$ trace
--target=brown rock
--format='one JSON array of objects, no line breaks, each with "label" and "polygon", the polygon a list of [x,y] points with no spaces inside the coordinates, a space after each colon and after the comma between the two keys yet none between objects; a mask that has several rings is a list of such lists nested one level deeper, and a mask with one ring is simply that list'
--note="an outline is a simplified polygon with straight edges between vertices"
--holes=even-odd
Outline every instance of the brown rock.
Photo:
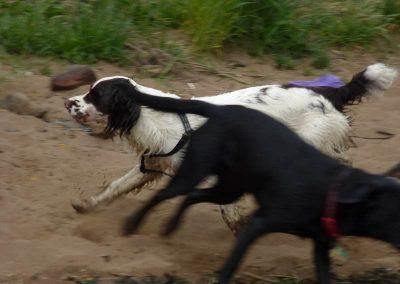
[{"label": "brown rock", "polygon": [[86,66],[74,66],[64,73],[56,76],[52,78],[51,83],[51,90],[56,91],[71,90],[80,86],[94,83],[97,79],[95,74],[93,70]]},{"label": "brown rock", "polygon": [[10,94],[5,97],[0,103],[0,108],[3,108],[20,115],[31,115],[40,118],[44,118],[44,117],[48,111],[47,109],[32,102],[30,100],[25,94],[19,93],[13,93],[15,94]]}]

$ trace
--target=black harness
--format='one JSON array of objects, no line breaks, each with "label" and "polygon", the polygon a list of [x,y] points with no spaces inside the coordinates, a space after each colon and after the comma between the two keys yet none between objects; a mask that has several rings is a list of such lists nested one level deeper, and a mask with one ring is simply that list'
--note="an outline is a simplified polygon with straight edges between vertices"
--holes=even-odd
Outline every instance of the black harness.
[{"label": "black harness", "polygon": [[175,146],[171,151],[167,153],[153,154],[148,154],[148,150],[145,151],[141,158],[140,167],[140,171],[143,173],[157,173],[166,175],[170,177],[172,177],[173,176],[169,174],[159,170],[146,168],[145,163],[146,156],[147,158],[160,157],[166,157],[174,155],[176,153],[184,147],[184,146],[190,138],[193,131],[191,127],[187,117],[186,114],[179,114],[179,116],[183,125],[184,129],[185,132],[183,133],[181,138]]}]

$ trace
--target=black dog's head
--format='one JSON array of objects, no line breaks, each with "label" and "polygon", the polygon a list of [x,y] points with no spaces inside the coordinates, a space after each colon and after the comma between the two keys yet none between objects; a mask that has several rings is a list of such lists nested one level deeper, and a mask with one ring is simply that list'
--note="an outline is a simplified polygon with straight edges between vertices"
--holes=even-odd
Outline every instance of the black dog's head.
[{"label": "black dog's head", "polygon": [[[360,182],[345,186],[341,191],[339,198],[339,202],[350,209],[347,218],[352,220],[348,224],[355,235],[370,237],[388,242],[400,250],[400,183],[393,179],[380,176],[374,176],[372,180]],[[342,221],[346,222],[346,219]]]},{"label": "black dog's head", "polygon": [[139,92],[136,87],[137,85],[134,81],[126,77],[119,76],[103,78],[94,83],[91,87],[88,93],[80,96],[71,97],[65,101],[65,106],[72,117],[79,122],[87,122],[103,120],[107,118],[107,124],[104,131],[107,137],[112,137],[118,130],[121,135],[131,134],[129,133],[139,118],[141,107],[134,102],[132,92]]}]

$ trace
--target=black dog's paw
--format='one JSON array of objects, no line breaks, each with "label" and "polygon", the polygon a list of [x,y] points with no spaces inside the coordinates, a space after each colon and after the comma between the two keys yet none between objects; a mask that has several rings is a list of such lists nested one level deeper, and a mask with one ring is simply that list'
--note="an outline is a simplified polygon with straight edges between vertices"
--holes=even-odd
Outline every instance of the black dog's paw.
[{"label": "black dog's paw", "polygon": [[215,272],[216,276],[216,282],[213,282],[213,284],[229,284],[232,275],[233,274],[229,272],[229,270],[223,267],[224,268],[221,268]]},{"label": "black dog's paw", "polygon": [[136,216],[132,216],[134,217],[129,217],[125,222],[122,229],[122,235],[124,236],[128,236],[134,234],[137,230],[140,224],[141,219],[140,218],[136,218]]}]

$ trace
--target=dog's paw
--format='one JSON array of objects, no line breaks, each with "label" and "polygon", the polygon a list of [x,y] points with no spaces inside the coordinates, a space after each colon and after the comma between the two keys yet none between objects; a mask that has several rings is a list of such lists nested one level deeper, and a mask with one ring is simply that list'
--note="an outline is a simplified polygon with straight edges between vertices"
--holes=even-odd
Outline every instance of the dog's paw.
[{"label": "dog's paw", "polygon": [[86,199],[75,199],[71,201],[71,205],[75,210],[76,212],[81,214],[86,213],[87,213],[93,210],[94,208],[93,204],[88,200]]},{"label": "dog's paw", "polygon": [[217,271],[216,270],[216,275],[213,282],[211,283],[216,284],[229,284],[231,277],[230,273],[221,269]]}]

